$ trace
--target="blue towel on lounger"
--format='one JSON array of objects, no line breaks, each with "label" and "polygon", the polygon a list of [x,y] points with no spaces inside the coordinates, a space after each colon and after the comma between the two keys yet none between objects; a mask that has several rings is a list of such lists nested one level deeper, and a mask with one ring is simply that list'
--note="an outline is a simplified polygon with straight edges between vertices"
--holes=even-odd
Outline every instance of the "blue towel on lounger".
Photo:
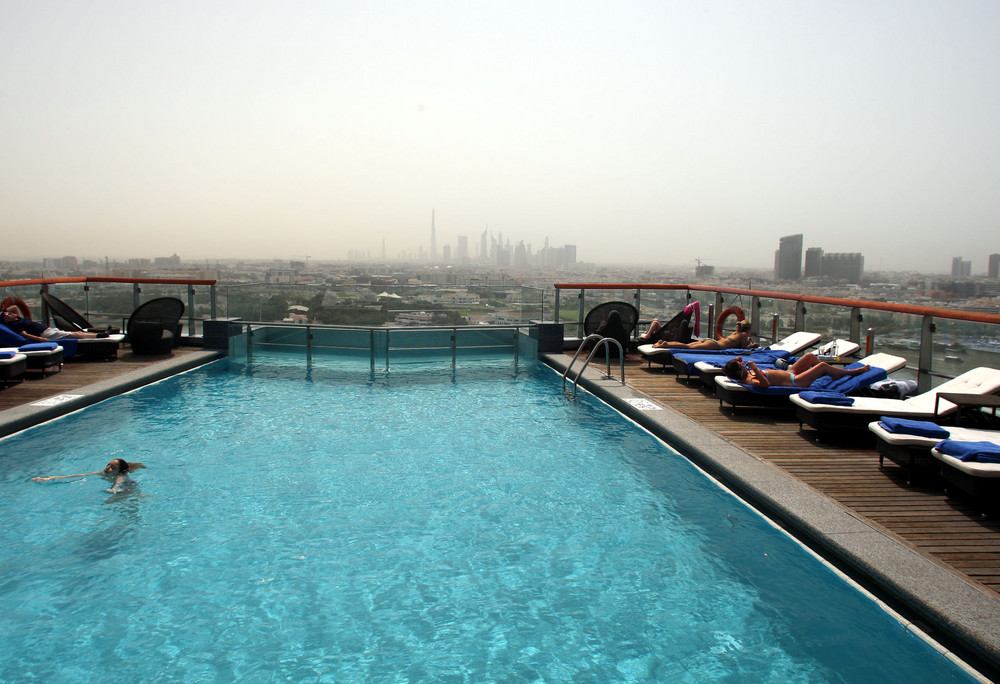
[{"label": "blue towel on lounger", "polygon": [[27,352],[30,351],[54,351],[59,345],[54,342],[35,342],[33,343],[24,344],[19,347],[19,351]]},{"label": "blue towel on lounger", "polygon": [[4,325],[0,324],[0,347],[19,347],[28,340]]},{"label": "blue towel on lounger", "polygon": [[954,440],[944,440],[935,447],[940,452],[954,457],[962,461],[970,461],[986,463],[1000,463],[1000,444],[988,441],[974,441],[970,442]]},{"label": "blue towel on lounger", "polygon": [[880,424],[887,430],[892,433],[899,434],[907,434],[945,440],[951,435],[949,431],[932,422],[893,417],[889,416],[882,416],[879,420]]},{"label": "blue towel on lounger", "polygon": [[821,390],[817,391],[811,390],[804,390],[798,394],[805,400],[811,403],[818,404],[825,404],[841,406],[850,406],[854,404],[854,399],[841,393]]},{"label": "blue towel on lounger", "polygon": [[0,352],[0,360],[10,359],[14,357],[15,353],[13,352]]}]

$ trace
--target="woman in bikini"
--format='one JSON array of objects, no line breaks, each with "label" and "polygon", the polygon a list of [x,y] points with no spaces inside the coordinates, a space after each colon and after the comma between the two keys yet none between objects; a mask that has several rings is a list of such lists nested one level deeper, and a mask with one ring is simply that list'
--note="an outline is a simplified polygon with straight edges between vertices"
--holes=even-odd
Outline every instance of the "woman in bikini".
[{"label": "woman in bikini", "polygon": [[807,388],[820,377],[828,376],[837,379],[845,376],[858,375],[871,370],[868,365],[853,369],[847,369],[835,366],[819,361],[817,357],[811,353],[807,353],[786,369],[775,369],[761,370],[754,361],[744,363],[742,357],[730,360],[724,367],[724,375],[737,382],[765,388],[772,386]]},{"label": "woman in bikini", "polygon": [[728,336],[720,340],[712,339],[705,339],[687,343],[672,341],[657,341],[653,346],[659,348],[682,349],[696,350],[698,349],[709,350],[732,349],[750,349],[756,347],[750,334],[750,323],[746,319],[738,323],[735,331]]}]

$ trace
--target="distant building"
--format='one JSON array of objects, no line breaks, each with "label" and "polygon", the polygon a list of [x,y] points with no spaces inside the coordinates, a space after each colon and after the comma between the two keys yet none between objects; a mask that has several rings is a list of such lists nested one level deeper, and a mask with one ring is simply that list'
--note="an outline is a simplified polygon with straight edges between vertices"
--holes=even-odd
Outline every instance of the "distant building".
[{"label": "distant building", "polygon": [[1000,254],[989,254],[988,277],[992,279],[1000,279]]},{"label": "distant building", "polygon": [[854,284],[862,284],[864,270],[864,259],[862,253],[827,253],[822,256],[821,276]]},{"label": "distant building", "polygon": [[780,238],[779,243],[779,248],[775,253],[775,280],[796,281],[802,278],[802,256],[803,234],[797,234]]},{"label": "distant building", "polygon": [[951,274],[953,277],[970,276],[971,274],[971,261],[962,259],[962,257],[953,257]]},{"label": "distant building", "polygon": [[823,249],[816,247],[806,249],[805,259],[804,277],[808,278],[813,277],[820,277],[822,274]]}]

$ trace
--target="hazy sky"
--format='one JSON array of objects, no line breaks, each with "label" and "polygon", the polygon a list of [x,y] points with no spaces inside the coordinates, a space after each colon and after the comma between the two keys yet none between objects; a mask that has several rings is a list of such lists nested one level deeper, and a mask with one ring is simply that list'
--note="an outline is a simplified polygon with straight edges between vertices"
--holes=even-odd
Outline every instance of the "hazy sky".
[{"label": "hazy sky", "polygon": [[292,1],[0,1],[0,225],[7,240],[3,256],[153,257],[177,253],[184,259],[236,257],[337,259],[356,249],[392,257],[429,248],[431,212],[435,210],[438,247],[468,234],[473,252],[483,229],[533,245],[573,243],[581,261],[684,264],[700,258],[716,266],[771,267],[779,236],[802,232],[805,246],[865,254],[867,269],[948,270],[953,255],[973,260],[973,273],[986,271],[986,255],[1000,250],[1000,1],[965,0],[546,2]]}]

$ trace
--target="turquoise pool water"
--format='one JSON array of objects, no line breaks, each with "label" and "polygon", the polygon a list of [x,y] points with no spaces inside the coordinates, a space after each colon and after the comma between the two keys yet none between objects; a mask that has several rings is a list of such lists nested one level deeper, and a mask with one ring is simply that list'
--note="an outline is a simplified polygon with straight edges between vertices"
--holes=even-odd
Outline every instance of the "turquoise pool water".
[{"label": "turquoise pool water", "polygon": [[[57,682],[213,681],[882,682],[967,682],[964,673],[656,439],[587,395],[567,403],[559,377],[544,367],[512,368],[508,359],[451,367],[429,364],[373,375],[321,359],[306,369],[300,356],[261,354],[250,364],[222,361],[0,441],[3,492],[0,594],[0,680]],[[94,471],[115,456],[146,463],[124,492],[111,494],[103,477],[39,484],[31,476]]]}]

